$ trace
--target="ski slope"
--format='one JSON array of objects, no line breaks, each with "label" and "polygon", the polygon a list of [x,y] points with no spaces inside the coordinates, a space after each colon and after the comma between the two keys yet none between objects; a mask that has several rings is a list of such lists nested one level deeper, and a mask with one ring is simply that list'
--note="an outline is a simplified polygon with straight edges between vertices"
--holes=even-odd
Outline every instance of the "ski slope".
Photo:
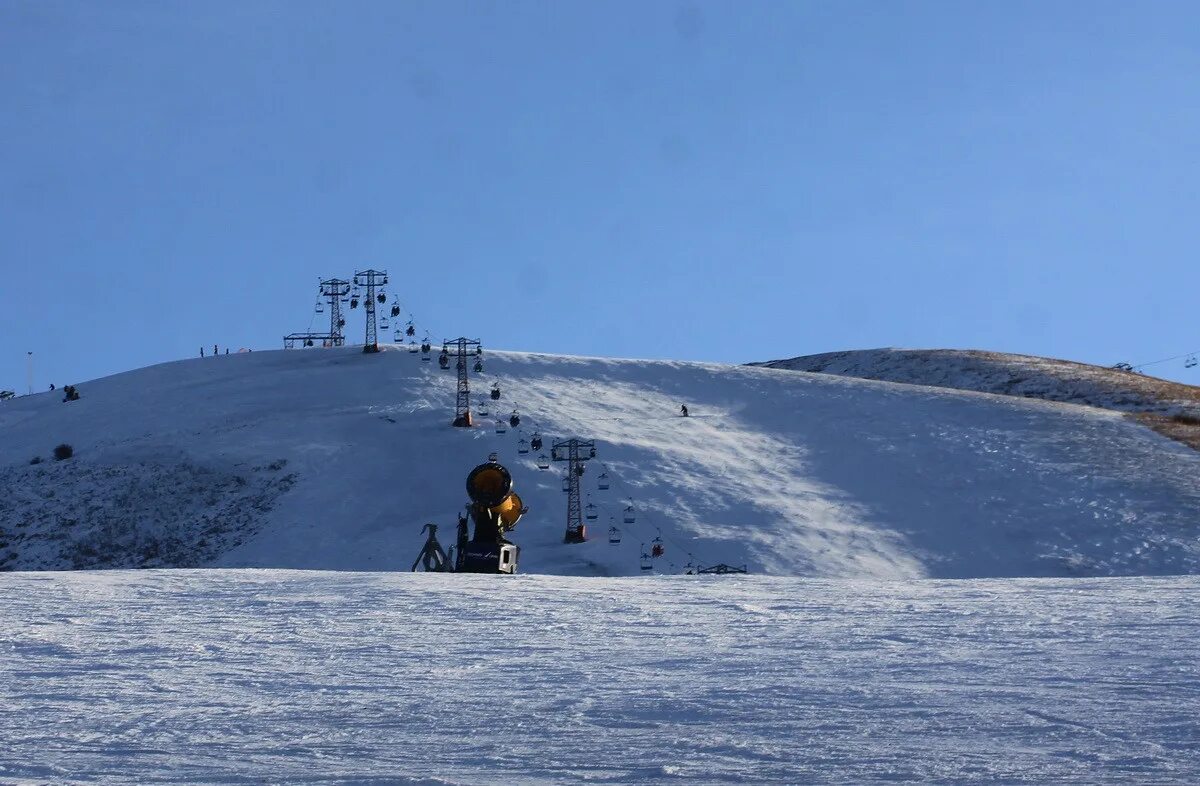
[{"label": "ski slope", "polygon": [[8,574],[0,614],[0,782],[7,784],[247,783],[366,784],[876,783],[1193,784],[1200,781],[1200,668],[1195,577],[1116,579],[867,582],[764,577],[664,577],[647,579],[211,570]]},{"label": "ski slope", "polygon": [[[1200,455],[1111,412],[1055,403],[751,367],[487,352],[485,373],[472,376],[476,400],[498,379],[504,395],[491,414],[520,410],[523,429],[498,435],[492,426],[453,430],[454,374],[392,345],[379,355],[363,355],[357,348],[259,352],[167,363],[81,384],[76,403],[48,393],[0,403],[0,569],[187,566],[408,570],[422,544],[421,526],[436,522],[448,546],[469,470],[495,450],[514,473],[517,490],[531,509],[516,530],[523,572],[613,576],[638,574],[642,546],[661,533],[668,547],[654,572],[680,572],[688,562],[746,564],[753,572],[795,576],[881,578],[1186,574],[1200,571]],[[566,499],[560,488],[562,466],[542,472],[516,446],[537,427],[549,442],[573,434],[598,440],[598,454],[583,482],[599,512],[586,545],[563,545]],[[59,463],[47,458],[59,441],[74,445],[76,457]],[[619,546],[606,542],[610,517],[624,531]],[[598,492],[595,480],[605,466],[614,481],[610,491]],[[622,509],[632,501],[637,522],[621,524]],[[678,417],[680,403],[688,404],[693,417]]]}]

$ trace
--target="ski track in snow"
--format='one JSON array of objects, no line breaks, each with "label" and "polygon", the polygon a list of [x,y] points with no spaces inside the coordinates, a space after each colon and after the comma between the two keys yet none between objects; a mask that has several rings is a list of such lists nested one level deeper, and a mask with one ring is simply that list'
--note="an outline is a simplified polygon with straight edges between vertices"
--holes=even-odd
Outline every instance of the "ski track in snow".
[{"label": "ski track in snow", "polygon": [[397,783],[401,784],[720,783],[1194,783],[1200,780],[1200,669],[1194,601],[1200,578],[866,582],[760,577],[674,577],[619,579],[232,570],[11,573],[0,578],[6,600],[0,610],[0,783]]}]

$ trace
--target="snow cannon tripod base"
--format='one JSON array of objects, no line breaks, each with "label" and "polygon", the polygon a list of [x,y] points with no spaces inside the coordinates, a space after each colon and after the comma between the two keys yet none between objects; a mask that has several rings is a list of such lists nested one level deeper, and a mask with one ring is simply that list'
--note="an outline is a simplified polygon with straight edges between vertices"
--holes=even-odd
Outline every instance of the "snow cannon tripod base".
[{"label": "snow cannon tripod base", "polygon": [[516,574],[520,548],[504,536],[515,527],[520,518],[528,509],[524,507],[519,496],[512,491],[513,483],[510,472],[497,462],[490,461],[474,468],[468,476],[465,486],[472,503],[466,508],[475,525],[474,536],[468,540],[467,519],[460,517],[455,569],[461,572],[503,574]]}]

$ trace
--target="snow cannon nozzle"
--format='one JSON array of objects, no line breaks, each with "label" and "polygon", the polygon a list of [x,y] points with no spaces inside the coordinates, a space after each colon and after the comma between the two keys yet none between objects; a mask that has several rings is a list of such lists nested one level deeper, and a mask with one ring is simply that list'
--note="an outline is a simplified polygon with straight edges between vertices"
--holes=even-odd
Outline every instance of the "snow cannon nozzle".
[{"label": "snow cannon nozzle", "polygon": [[469,474],[466,481],[466,490],[473,503],[487,508],[491,508],[501,504],[512,491],[513,482],[510,472],[503,466],[498,463],[490,462],[475,467]]}]

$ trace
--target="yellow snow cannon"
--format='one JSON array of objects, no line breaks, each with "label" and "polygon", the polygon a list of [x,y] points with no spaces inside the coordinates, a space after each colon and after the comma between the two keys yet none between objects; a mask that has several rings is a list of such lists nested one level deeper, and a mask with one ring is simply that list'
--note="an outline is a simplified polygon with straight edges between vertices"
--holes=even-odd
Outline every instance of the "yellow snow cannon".
[{"label": "yellow snow cannon", "polygon": [[467,507],[475,525],[474,537],[467,541],[465,518],[460,521],[456,566],[458,571],[481,573],[515,573],[520,548],[503,537],[513,529],[526,509],[520,497],[512,491],[513,483],[510,472],[498,462],[490,461],[474,468],[467,477],[466,487],[471,504]]}]

